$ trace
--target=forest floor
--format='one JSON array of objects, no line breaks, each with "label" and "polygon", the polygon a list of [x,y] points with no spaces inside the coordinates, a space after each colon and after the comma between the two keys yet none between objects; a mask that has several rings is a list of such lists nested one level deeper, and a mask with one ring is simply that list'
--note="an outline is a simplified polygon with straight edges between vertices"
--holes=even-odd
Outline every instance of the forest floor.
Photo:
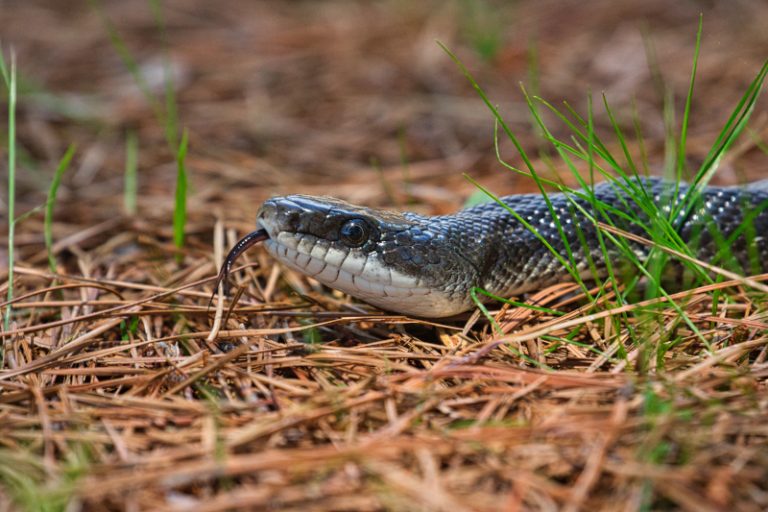
[{"label": "forest floor", "polygon": [[[242,293],[223,324],[214,328],[216,307],[208,307],[221,257],[240,236],[254,229],[256,209],[270,195],[289,193],[332,195],[359,204],[431,214],[453,213],[476,191],[465,172],[497,194],[535,191],[535,182],[504,167],[496,158],[493,114],[437,40],[453,51],[478,81],[542,176],[575,183],[564,162],[536,125],[522,90],[586,117],[592,104],[595,130],[615,154],[624,154],[603,103],[604,96],[628,142],[626,151],[654,175],[673,162],[691,76],[700,12],[704,26],[683,167],[697,169],[768,55],[768,4],[756,2],[534,1],[317,2],[168,0],[0,1],[0,41],[6,64],[18,66],[14,200],[9,199],[8,123],[0,123],[0,218],[6,227],[13,206],[15,237],[0,236],[3,365],[0,371],[0,510],[501,510],[618,510],[759,511],[768,509],[768,300],[742,283],[733,281],[683,291],[672,300],[622,306],[610,293],[594,304],[567,282],[518,299],[547,309],[489,304],[497,329],[479,312],[439,323],[383,313],[277,265],[258,247],[242,257],[234,278]],[[743,135],[719,164],[714,183],[734,184],[767,177],[768,113],[761,98]],[[534,100],[555,137],[570,141],[570,129],[540,102]],[[47,199],[56,170],[70,145],[74,152],[52,202]],[[524,165],[511,140],[501,135],[498,152],[508,164]],[[6,89],[1,86],[3,120],[9,112]]]}]

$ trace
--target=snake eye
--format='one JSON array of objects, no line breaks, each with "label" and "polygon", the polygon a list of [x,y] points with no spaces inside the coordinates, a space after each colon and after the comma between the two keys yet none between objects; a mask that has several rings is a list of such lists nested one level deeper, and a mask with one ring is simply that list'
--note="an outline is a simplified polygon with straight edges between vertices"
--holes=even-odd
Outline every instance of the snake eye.
[{"label": "snake eye", "polygon": [[341,227],[339,231],[340,240],[349,247],[353,248],[362,246],[368,239],[370,230],[368,225],[363,219],[352,219],[345,222]]}]

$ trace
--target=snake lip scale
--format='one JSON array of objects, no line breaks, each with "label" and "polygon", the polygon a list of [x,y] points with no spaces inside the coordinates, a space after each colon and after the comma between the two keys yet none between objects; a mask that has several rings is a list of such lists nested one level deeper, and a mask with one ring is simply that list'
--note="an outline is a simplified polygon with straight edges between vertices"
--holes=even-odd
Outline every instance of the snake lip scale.
[{"label": "snake lip scale", "polygon": [[[267,251],[284,265],[325,284],[385,310],[426,318],[448,317],[472,309],[471,288],[479,287],[496,296],[509,297],[572,278],[553,250],[567,259],[570,247],[576,272],[585,277],[593,275],[591,263],[600,275],[605,275],[607,260],[620,260],[622,251],[607,241],[602,247],[594,219],[610,224],[630,233],[647,236],[656,215],[669,215],[679,212],[670,222],[698,259],[733,266],[745,273],[768,272],[768,179],[741,187],[706,187],[691,201],[692,187],[655,178],[640,178],[624,182],[603,182],[590,189],[549,195],[549,206],[540,194],[505,196],[499,199],[530,226],[526,225],[499,203],[487,203],[464,209],[452,215],[431,216],[361,207],[334,198],[297,195],[275,197],[266,201],[258,211],[257,229],[243,238],[231,249],[220,271],[217,283],[225,281],[237,257],[254,244],[263,242]],[[655,203],[655,208],[637,204],[627,191],[631,185]],[[628,241],[630,249],[642,260],[647,255],[648,248]]]}]

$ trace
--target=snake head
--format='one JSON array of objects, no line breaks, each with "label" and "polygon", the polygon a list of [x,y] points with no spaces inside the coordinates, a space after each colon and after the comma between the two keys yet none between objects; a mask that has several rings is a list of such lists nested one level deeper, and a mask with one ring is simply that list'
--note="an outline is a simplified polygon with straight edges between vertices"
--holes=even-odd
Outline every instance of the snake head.
[{"label": "snake head", "polygon": [[269,253],[285,265],[322,283],[386,310],[426,317],[446,317],[465,311],[470,306],[469,291],[477,274],[474,266],[456,250],[455,244],[445,243],[454,235],[426,217],[411,213],[399,213],[356,206],[334,198],[299,195],[272,198],[264,203],[258,214],[258,226],[270,236],[264,243]]}]

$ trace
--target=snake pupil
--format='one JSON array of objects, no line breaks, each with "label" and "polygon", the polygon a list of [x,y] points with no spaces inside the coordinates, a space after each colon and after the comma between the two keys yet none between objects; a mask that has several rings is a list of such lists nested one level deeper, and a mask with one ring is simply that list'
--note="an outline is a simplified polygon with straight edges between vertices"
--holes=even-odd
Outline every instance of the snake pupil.
[{"label": "snake pupil", "polygon": [[350,247],[359,247],[367,241],[369,236],[369,228],[365,221],[361,219],[352,219],[345,222],[341,227],[339,233],[341,241],[346,245]]}]

